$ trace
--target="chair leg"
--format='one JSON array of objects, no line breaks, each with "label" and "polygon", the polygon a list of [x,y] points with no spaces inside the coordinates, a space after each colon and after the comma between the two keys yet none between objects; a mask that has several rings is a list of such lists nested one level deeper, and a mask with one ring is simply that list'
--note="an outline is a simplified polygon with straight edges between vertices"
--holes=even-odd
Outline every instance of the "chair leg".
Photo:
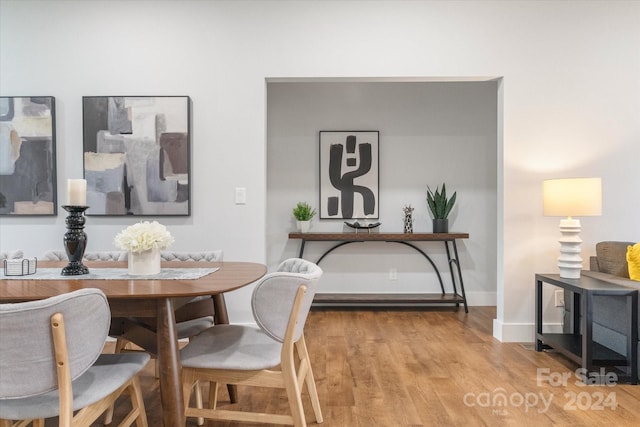
[{"label": "chair leg", "polygon": [[125,339],[121,337],[117,337],[115,346],[114,353],[120,353],[126,348],[128,344],[128,340]]},{"label": "chair leg", "polygon": [[[130,396],[131,400],[132,410],[136,410],[137,408],[138,414],[136,420],[136,427],[148,427],[148,422],[140,383],[139,379],[136,375],[131,381],[131,389]],[[113,405],[111,405],[110,410],[113,410]]]},{"label": "chair leg", "polygon": [[[196,381],[194,384],[195,392],[196,407],[202,410],[203,406],[203,403],[202,390],[200,386],[200,382]],[[200,426],[204,425],[204,418],[198,416],[197,420],[197,424]]]},{"label": "chair leg", "polygon": [[183,394],[185,412],[189,412],[190,407],[189,405],[191,396],[194,386],[198,382],[193,372],[189,369],[183,368],[181,378]]},{"label": "chair leg", "polygon": [[284,382],[294,426],[297,427],[306,427],[306,420],[304,414],[304,409],[302,404],[301,393],[300,389],[298,385],[295,364],[292,359],[286,363],[283,359],[281,366]]},{"label": "chair leg", "polygon": [[112,423],[114,411],[114,405],[112,404],[105,412],[105,414],[103,424],[106,426],[110,425]]},{"label": "chair leg", "polygon": [[218,390],[218,383],[216,382],[209,382],[209,397],[208,406],[209,408],[214,410],[217,408]]},{"label": "chair leg", "polygon": [[[127,340],[121,337],[117,337],[115,346],[114,353],[120,353],[125,350],[128,344]],[[111,424],[113,419],[114,409],[113,403],[105,412],[103,424],[106,426]]]},{"label": "chair leg", "polygon": [[314,377],[303,333],[300,339],[296,344],[296,349],[301,360],[306,361],[308,367],[308,371],[305,378],[305,381],[312,405],[317,423],[323,423],[323,417]]}]

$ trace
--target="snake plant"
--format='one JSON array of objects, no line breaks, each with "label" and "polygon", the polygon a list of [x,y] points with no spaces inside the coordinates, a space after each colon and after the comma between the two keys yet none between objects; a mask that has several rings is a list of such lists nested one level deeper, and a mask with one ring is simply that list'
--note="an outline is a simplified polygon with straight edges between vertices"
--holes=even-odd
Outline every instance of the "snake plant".
[{"label": "snake plant", "polygon": [[437,186],[435,193],[428,187],[427,199],[428,207],[432,214],[434,219],[446,219],[451,211],[455,203],[457,194],[455,191],[449,200],[447,197],[446,188],[444,182],[442,185],[442,190],[439,190]]}]

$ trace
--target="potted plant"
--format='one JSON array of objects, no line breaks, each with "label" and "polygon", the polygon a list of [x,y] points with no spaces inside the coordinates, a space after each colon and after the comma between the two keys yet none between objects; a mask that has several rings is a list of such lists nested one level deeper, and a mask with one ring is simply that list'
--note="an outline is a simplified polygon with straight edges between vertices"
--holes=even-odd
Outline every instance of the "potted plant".
[{"label": "potted plant", "polygon": [[312,218],[317,214],[316,209],[312,208],[308,203],[304,202],[298,202],[296,206],[293,210],[293,214],[297,221],[297,224],[299,231],[304,232],[308,231],[310,227],[310,222]]},{"label": "potted plant", "polygon": [[448,233],[448,216],[452,209],[455,203],[457,194],[455,191],[451,197],[452,198],[447,198],[446,187],[443,182],[441,191],[436,186],[436,190],[434,193],[428,186],[427,201],[428,206],[433,218],[433,233]]}]

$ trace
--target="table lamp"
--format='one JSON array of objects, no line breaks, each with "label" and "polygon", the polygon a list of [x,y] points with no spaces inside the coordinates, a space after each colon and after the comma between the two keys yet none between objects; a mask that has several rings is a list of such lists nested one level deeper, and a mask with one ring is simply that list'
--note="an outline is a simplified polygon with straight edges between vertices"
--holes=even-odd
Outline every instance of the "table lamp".
[{"label": "table lamp", "polygon": [[558,259],[558,265],[561,278],[578,279],[582,268],[582,259],[580,255],[580,245],[582,241],[579,236],[581,228],[580,220],[572,217],[587,216],[600,216],[602,209],[602,201],[601,178],[576,178],[574,179],[552,179],[543,181],[543,210],[545,216],[556,216],[567,217],[560,221],[560,255]]}]

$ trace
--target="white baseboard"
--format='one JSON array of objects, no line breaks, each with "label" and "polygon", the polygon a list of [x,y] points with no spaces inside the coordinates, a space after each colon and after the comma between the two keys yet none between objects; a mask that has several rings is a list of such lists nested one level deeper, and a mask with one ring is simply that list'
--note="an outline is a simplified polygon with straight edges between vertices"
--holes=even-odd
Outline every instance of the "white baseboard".
[{"label": "white baseboard", "polygon": [[[502,342],[520,342],[525,343],[535,342],[535,323],[504,323],[494,318],[493,325],[493,337]],[[560,333],[563,331],[563,327],[562,323],[544,323],[544,332],[553,333]]]}]

